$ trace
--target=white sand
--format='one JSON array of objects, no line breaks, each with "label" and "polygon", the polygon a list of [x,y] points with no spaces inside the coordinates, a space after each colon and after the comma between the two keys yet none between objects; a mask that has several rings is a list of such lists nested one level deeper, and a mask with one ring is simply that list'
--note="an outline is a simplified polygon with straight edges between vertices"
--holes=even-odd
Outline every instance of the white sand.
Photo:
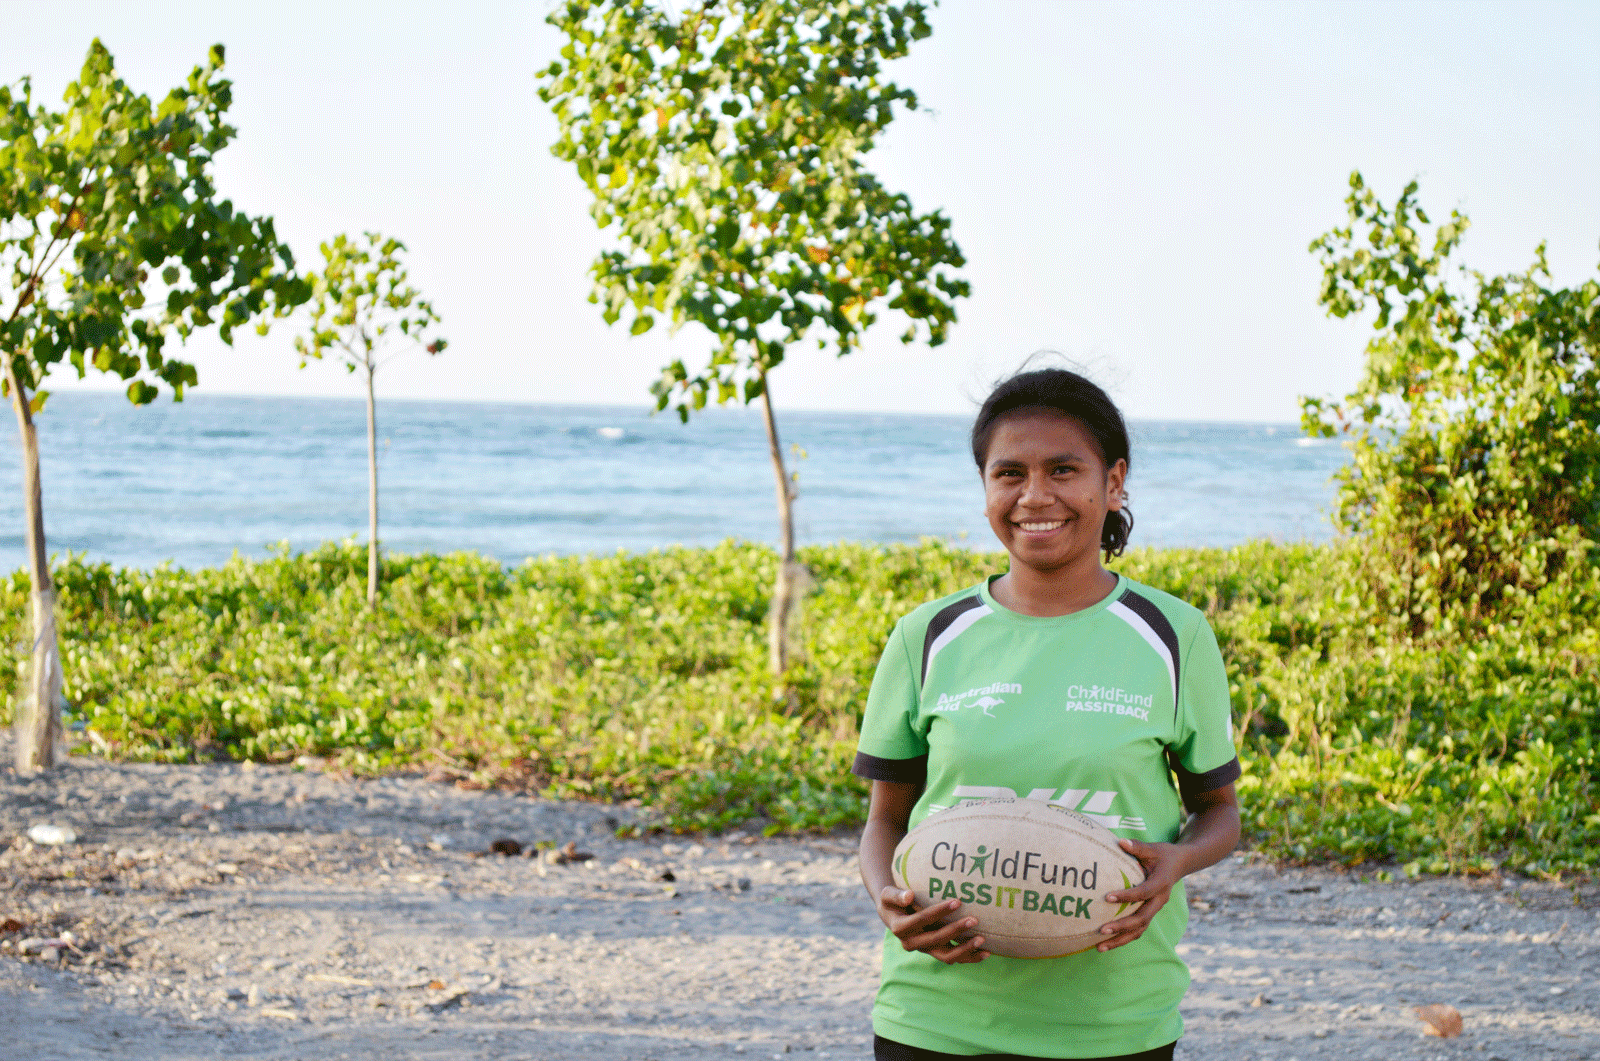
[{"label": "white sand", "polygon": [[[289,767],[111,765],[79,758],[52,775],[27,781],[0,770],[0,917],[24,922],[22,931],[0,935],[0,1059],[468,1059],[868,1058],[880,929],[858,881],[852,834],[770,841],[745,835],[616,840],[614,822],[634,820],[631,809],[454,789],[413,776],[361,782]],[[1600,888],[1505,879],[1362,883],[1347,871],[1279,869],[1240,856],[1193,879],[1194,919],[1184,948],[1196,980],[1183,1007],[1189,1029],[1177,1056],[1190,1060],[1365,1058],[1590,1059],[1600,1056]],[[530,858],[468,857],[496,837],[576,843],[596,859],[563,867]],[[1410,1007],[1434,1001],[1459,1007],[1467,1030],[1457,1039],[1426,1038]],[[78,843],[41,848],[23,836],[37,822],[73,826]],[[66,930],[76,939],[52,961],[17,954],[23,939],[57,938]]]}]

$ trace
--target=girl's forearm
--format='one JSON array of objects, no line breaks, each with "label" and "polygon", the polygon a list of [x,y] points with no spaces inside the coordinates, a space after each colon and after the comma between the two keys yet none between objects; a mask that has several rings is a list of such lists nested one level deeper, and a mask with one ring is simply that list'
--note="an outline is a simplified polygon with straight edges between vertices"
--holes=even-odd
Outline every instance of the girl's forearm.
[{"label": "girl's forearm", "polygon": [[1240,838],[1241,822],[1238,806],[1231,802],[1219,802],[1203,807],[1190,817],[1184,826],[1176,843],[1183,854],[1183,877],[1218,863],[1236,848]]},{"label": "girl's forearm", "polygon": [[896,829],[889,822],[869,819],[862,832],[859,850],[861,878],[869,896],[876,902],[883,889],[894,885],[891,866],[893,853],[904,833],[904,829]]}]

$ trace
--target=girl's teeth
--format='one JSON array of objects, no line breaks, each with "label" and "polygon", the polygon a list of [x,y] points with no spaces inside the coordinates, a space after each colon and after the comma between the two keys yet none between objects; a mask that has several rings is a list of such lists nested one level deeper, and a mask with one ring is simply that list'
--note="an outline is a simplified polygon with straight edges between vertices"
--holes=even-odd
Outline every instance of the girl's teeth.
[{"label": "girl's teeth", "polygon": [[1046,531],[1056,529],[1062,525],[1063,521],[1055,521],[1057,522],[1037,523],[1023,523],[1019,525],[1026,531]]}]

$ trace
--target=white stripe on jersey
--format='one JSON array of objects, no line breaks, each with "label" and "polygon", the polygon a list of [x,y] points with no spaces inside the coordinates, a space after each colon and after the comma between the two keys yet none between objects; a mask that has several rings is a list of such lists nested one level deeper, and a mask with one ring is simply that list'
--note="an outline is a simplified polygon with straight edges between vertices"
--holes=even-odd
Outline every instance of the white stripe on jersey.
[{"label": "white stripe on jersey", "polygon": [[933,661],[939,652],[979,619],[994,612],[988,605],[981,605],[961,613],[932,643],[928,650],[924,676],[925,681],[927,673],[931,673]]},{"label": "white stripe on jersey", "polygon": [[1164,663],[1169,674],[1173,690],[1175,707],[1178,700],[1178,683],[1176,669],[1169,649],[1159,636],[1143,618],[1119,600],[1112,603],[1108,608],[1109,612],[1116,615],[1131,626],[1157,653]]}]

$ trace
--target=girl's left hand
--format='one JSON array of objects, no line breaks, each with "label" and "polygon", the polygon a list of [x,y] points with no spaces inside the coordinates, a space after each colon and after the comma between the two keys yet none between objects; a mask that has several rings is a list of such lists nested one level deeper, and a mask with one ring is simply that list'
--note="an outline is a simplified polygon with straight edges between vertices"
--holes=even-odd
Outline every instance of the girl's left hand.
[{"label": "girl's left hand", "polygon": [[1111,903],[1133,903],[1142,904],[1126,916],[1108,923],[1099,930],[1108,938],[1097,944],[1097,950],[1104,952],[1123,946],[1139,938],[1155,916],[1168,902],[1173,887],[1184,874],[1184,857],[1177,844],[1168,843],[1149,844],[1130,839],[1121,839],[1120,846],[1140,862],[1145,872],[1145,880],[1135,888],[1107,893],[1104,900]]}]

